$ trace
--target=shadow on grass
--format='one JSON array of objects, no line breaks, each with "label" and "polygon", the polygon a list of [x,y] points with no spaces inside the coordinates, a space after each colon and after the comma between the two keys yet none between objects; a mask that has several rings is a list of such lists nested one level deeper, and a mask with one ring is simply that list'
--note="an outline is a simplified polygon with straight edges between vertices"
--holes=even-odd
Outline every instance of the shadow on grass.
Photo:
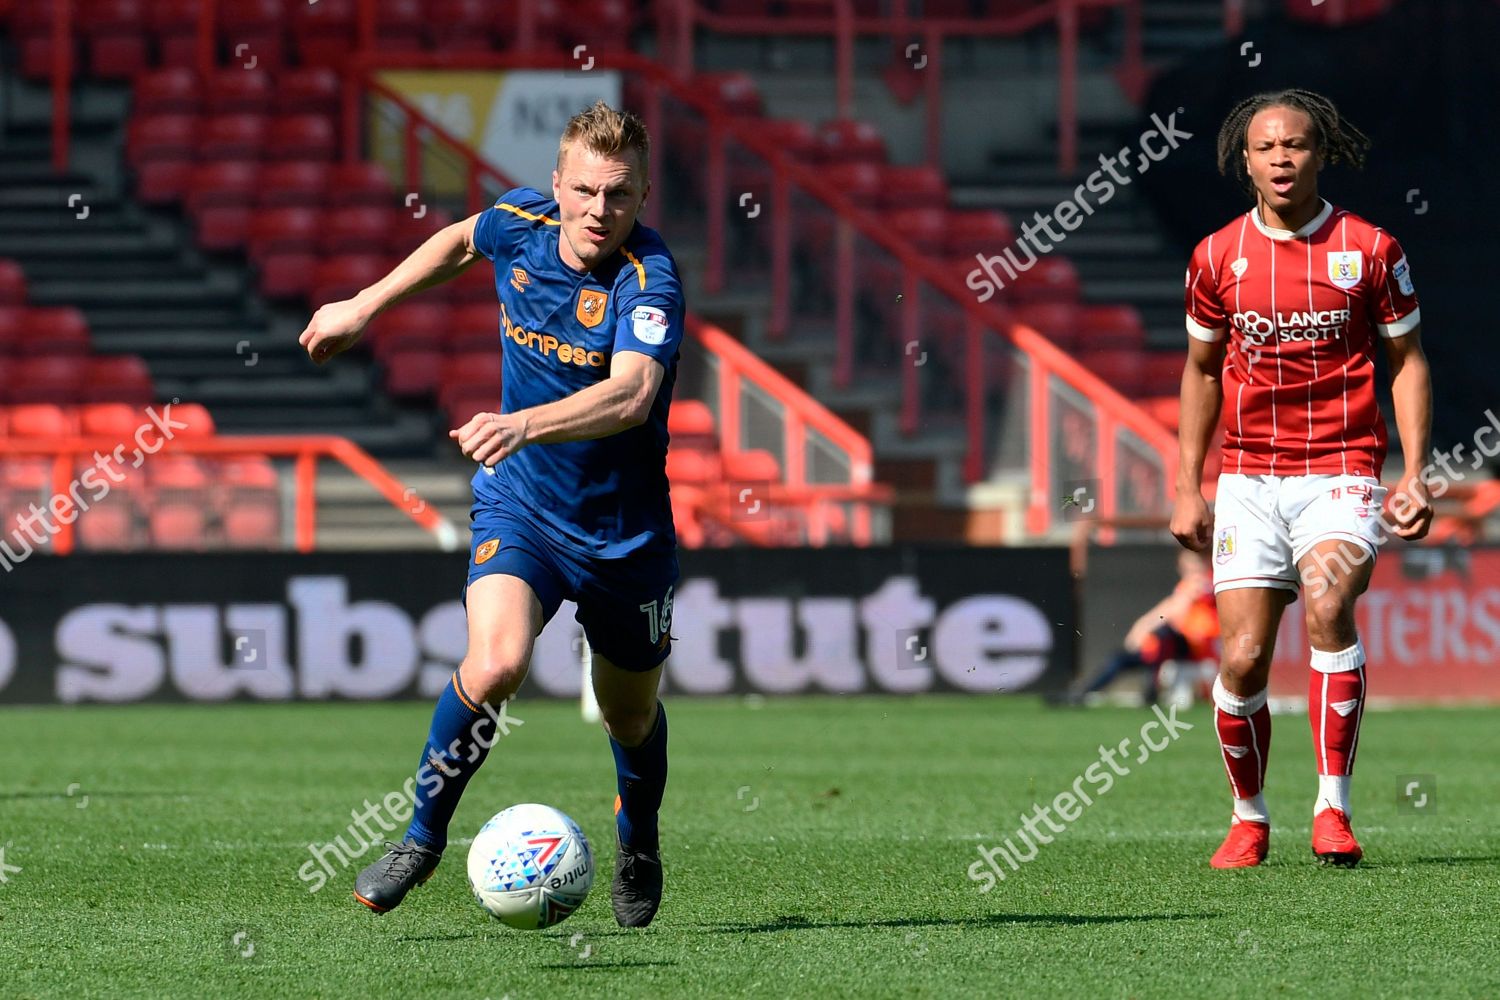
[{"label": "shadow on grass", "polygon": [[615,961],[603,962],[587,960],[573,962],[531,963],[529,967],[551,969],[588,970],[604,970],[624,968],[669,967],[676,966],[677,962],[669,961],[619,960]]},{"label": "shadow on grass", "polygon": [[1445,857],[1418,857],[1411,859],[1411,863],[1454,866],[1460,865],[1489,864],[1500,862],[1500,855],[1464,856],[1455,856]]},{"label": "shadow on grass", "polygon": [[1018,914],[998,913],[981,916],[953,918],[898,918],[879,920],[815,921],[798,915],[782,916],[771,922],[722,924],[701,928],[706,933],[753,933],[795,930],[850,928],[986,927],[1013,924],[1035,924],[1069,926],[1103,925],[1134,922],[1215,919],[1221,915],[1214,913],[1117,914],[1092,915],[1072,914]]}]

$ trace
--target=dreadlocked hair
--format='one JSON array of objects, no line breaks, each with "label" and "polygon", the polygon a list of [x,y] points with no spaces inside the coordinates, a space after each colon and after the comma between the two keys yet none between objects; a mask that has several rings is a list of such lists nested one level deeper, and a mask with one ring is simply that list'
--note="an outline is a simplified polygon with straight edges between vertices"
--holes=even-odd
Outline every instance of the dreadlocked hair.
[{"label": "dreadlocked hair", "polygon": [[1332,101],[1320,94],[1302,89],[1291,88],[1273,92],[1264,92],[1243,100],[1231,110],[1220,129],[1217,141],[1218,168],[1221,174],[1234,177],[1242,188],[1253,195],[1254,191],[1244,163],[1248,125],[1257,113],[1271,107],[1287,107],[1306,113],[1312,124],[1315,149],[1323,154],[1326,164],[1345,162],[1362,169],[1371,142],[1365,134],[1342,117]]}]

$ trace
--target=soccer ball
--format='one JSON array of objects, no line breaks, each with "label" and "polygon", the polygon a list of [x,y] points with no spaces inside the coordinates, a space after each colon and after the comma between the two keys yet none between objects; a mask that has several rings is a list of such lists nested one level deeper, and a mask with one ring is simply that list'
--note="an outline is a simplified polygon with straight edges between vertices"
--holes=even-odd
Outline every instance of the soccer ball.
[{"label": "soccer ball", "polygon": [[518,929],[541,929],[561,922],[584,902],[594,879],[594,860],[589,842],[577,824],[563,812],[544,804],[517,804],[493,816],[477,834],[468,852],[467,873],[475,898],[484,909],[505,924]]}]

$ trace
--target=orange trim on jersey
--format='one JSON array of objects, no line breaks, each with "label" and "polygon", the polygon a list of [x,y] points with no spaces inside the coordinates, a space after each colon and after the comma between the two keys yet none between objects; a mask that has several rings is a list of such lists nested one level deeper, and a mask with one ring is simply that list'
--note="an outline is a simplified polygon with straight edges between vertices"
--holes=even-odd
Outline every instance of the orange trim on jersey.
[{"label": "orange trim on jersey", "polygon": [[622,246],[621,251],[633,265],[636,270],[640,289],[644,290],[647,286],[646,270],[642,262],[627,249]]},{"label": "orange trim on jersey", "polygon": [[452,683],[456,694],[467,708],[474,712],[478,713],[480,710],[466,695],[462,688],[457,671],[452,676]]},{"label": "orange trim on jersey", "polygon": [[507,211],[529,221],[541,221],[549,225],[558,226],[560,221],[547,216],[532,213],[506,202],[501,202],[494,205],[496,209]]}]

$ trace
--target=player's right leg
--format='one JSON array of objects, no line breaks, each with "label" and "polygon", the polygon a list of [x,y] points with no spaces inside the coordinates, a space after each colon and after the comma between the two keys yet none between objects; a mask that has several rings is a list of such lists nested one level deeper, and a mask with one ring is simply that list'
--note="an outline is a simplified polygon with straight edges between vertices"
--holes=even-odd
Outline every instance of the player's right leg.
[{"label": "player's right leg", "polygon": [[1272,476],[1223,475],[1219,479],[1215,510],[1214,585],[1221,630],[1221,665],[1213,690],[1215,725],[1234,803],[1229,834],[1209,862],[1215,868],[1249,867],[1264,861],[1269,843],[1269,816],[1262,793],[1270,745],[1271,723],[1267,700],[1267,685],[1277,632],[1284,607],[1295,598],[1298,585],[1289,528],[1279,509],[1280,480]]},{"label": "player's right leg", "polygon": [[526,676],[534,640],[561,603],[564,586],[560,574],[524,524],[498,514],[489,518],[476,506],[469,581],[464,593],[468,624],[468,644],[465,657],[438,700],[416,774],[414,812],[404,839],[356,877],[355,899],[379,914],[398,906],[410,890],[432,876],[446,845],[448,826],[468,781],[483,763],[496,739],[506,700],[513,696]]},{"label": "player's right leg", "polygon": [[1269,843],[1269,815],[1262,795],[1272,734],[1267,696],[1269,669],[1282,612],[1293,596],[1291,591],[1266,588],[1243,588],[1224,591],[1217,596],[1222,632],[1221,670],[1213,688],[1215,726],[1234,801],[1229,834],[1209,863],[1216,868],[1249,867],[1263,862]]}]

